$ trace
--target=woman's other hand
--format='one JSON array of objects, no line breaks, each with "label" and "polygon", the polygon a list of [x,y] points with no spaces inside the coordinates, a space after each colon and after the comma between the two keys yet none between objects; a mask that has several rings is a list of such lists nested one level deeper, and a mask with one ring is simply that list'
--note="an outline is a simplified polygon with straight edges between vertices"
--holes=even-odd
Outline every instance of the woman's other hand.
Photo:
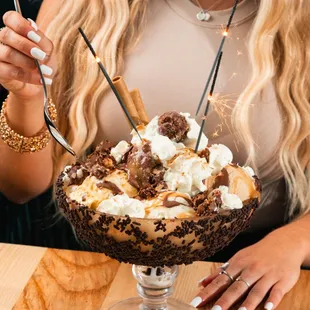
[{"label": "woman's other hand", "polygon": [[[222,268],[227,272],[220,275],[220,271],[204,279],[201,283],[203,287],[197,297],[192,301],[192,305],[198,308],[211,301],[215,301],[214,306],[211,310],[226,310],[242,298],[244,300],[239,310],[255,310],[258,305],[267,297],[264,307],[268,310],[275,309],[279,304],[286,293],[291,290],[298,280],[300,273],[300,268],[305,258],[304,249],[297,239],[286,235],[283,228],[272,233],[259,242],[251,246],[240,251],[234,256]],[[234,280],[230,280],[230,275]],[[235,280],[239,277],[238,281]]]},{"label": "woman's other hand", "polygon": [[45,77],[46,84],[52,85],[53,68],[55,63],[52,58],[53,46],[52,42],[39,29],[35,22],[29,19],[25,19],[18,13],[14,11],[10,11],[3,15],[3,21],[5,26],[0,32],[0,40],[2,44],[0,44],[0,82],[5,88],[19,97],[26,99],[40,96],[42,92],[41,80],[39,72],[34,63],[34,58],[40,61],[42,71]]}]

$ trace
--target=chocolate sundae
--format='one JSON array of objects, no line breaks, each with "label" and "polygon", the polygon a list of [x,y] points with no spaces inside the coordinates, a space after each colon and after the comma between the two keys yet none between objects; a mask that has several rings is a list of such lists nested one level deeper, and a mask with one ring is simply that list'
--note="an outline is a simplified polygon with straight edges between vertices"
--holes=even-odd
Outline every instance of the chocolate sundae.
[{"label": "chocolate sundae", "polygon": [[[142,113],[143,119],[139,119],[139,108],[133,112],[137,126],[136,130],[132,130],[132,141],[122,141],[116,144],[103,141],[86,160],[65,168],[57,182],[57,196],[60,207],[75,229],[78,237],[85,241],[96,251],[105,253],[121,261],[150,266],[170,266],[175,264],[188,263],[208,257],[229,243],[238,233],[246,228],[253,213],[259,204],[261,188],[257,177],[251,167],[242,167],[233,162],[233,154],[227,147],[221,144],[210,145],[206,136],[202,135],[196,153],[195,148],[200,129],[199,125],[188,113],[168,112],[154,118],[148,123],[146,113]],[[134,97],[127,94],[127,98],[142,98],[135,93]],[[117,78],[117,83],[123,80]],[[131,107],[136,105],[130,102]]]}]

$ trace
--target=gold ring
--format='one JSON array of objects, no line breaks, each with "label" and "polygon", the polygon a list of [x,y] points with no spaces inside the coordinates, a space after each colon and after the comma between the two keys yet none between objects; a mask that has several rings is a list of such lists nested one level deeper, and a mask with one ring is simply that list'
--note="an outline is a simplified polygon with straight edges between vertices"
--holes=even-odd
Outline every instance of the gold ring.
[{"label": "gold ring", "polygon": [[234,281],[238,282],[237,281],[241,282],[240,281],[246,284],[248,288],[250,288],[250,284],[240,276]]},{"label": "gold ring", "polygon": [[218,274],[222,275],[226,275],[231,281],[232,282],[234,282],[234,280],[233,276],[232,276],[225,270],[223,270]]}]

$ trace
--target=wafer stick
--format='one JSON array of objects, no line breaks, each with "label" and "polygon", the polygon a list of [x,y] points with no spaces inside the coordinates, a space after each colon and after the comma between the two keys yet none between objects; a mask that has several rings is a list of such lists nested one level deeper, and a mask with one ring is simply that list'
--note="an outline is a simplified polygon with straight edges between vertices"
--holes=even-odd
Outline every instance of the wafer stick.
[{"label": "wafer stick", "polygon": [[145,125],[149,123],[149,119],[147,114],[145,108],[141,95],[139,89],[134,89],[129,92],[134,103],[139,116],[140,121]]},{"label": "wafer stick", "polygon": [[134,102],[124,80],[121,76],[118,76],[114,78],[113,77],[112,81],[117,91],[121,97],[129,113],[136,125],[140,125],[142,121],[140,120],[139,115]]}]

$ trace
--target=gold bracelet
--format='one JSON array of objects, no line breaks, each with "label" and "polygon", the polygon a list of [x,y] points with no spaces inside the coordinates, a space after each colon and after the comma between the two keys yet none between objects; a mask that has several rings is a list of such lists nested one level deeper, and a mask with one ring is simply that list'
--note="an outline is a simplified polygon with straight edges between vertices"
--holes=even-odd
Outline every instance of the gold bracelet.
[{"label": "gold bracelet", "polygon": [[[46,127],[42,128],[37,135],[30,137],[25,137],[17,133],[12,129],[10,127],[7,122],[6,116],[6,112],[7,98],[3,103],[3,105],[0,114],[0,135],[3,141],[7,144],[9,148],[16,152],[21,153],[31,153],[40,151],[47,146],[50,139],[50,134]],[[49,100],[49,104],[48,108],[52,121],[55,122],[57,117],[57,113],[56,108],[54,104],[50,98]]]}]

